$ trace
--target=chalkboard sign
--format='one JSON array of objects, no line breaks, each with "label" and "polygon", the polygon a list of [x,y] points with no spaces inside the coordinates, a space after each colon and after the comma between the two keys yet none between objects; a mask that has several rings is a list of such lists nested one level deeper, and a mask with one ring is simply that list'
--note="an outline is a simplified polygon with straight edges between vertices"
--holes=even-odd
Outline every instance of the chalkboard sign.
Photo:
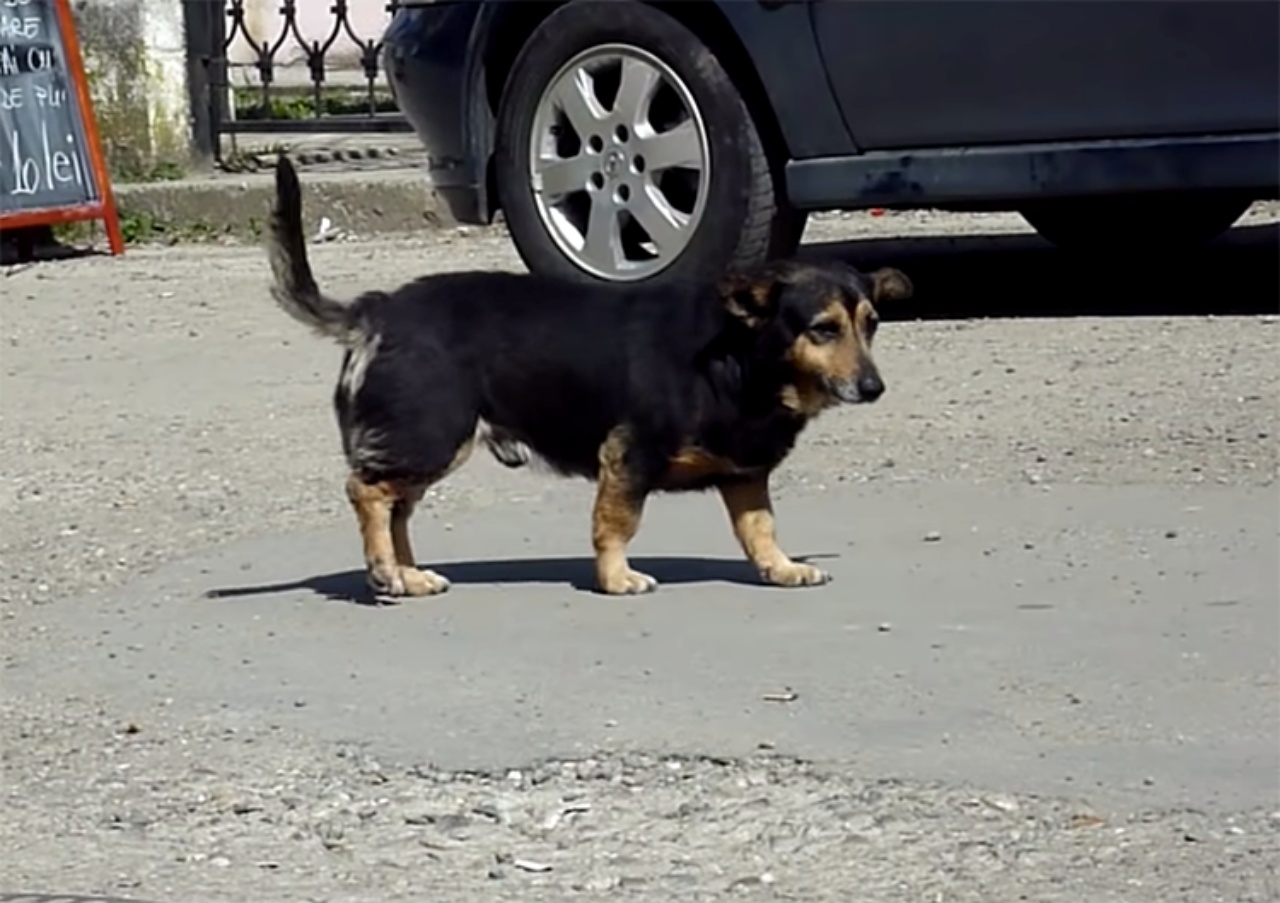
[{"label": "chalkboard sign", "polygon": [[67,0],[0,0],[0,227],[11,228],[87,219],[105,218],[113,252],[120,253],[119,226],[85,79],[80,50]]}]

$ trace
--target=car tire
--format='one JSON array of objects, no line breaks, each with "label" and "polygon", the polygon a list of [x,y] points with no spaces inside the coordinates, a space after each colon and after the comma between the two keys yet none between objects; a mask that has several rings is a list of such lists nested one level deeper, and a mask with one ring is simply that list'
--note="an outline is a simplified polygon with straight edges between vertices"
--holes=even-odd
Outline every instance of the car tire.
[{"label": "car tire", "polygon": [[[779,174],[773,171],[749,109],[719,61],[693,32],[665,12],[633,0],[603,3],[586,1],[562,5],[537,27],[516,57],[504,87],[496,121],[495,176],[500,205],[518,253],[531,271],[587,282],[621,282],[660,285],[716,278],[727,269],[793,253],[803,231],[805,215],[789,209],[782,198]],[[690,176],[693,166],[635,172],[644,163],[642,143],[667,134],[653,122],[661,105],[668,115],[680,102],[689,107],[679,134],[697,142],[698,176]],[[658,86],[633,111],[617,100],[625,77],[646,67],[659,75]],[[553,193],[546,167],[567,162],[579,167],[555,184],[572,186]],[[696,182],[698,188],[669,204],[658,186],[680,186]],[[642,215],[662,228],[666,250],[653,239],[646,250],[641,237],[654,238],[641,222]],[[615,232],[588,231],[592,215],[621,224]],[[563,91],[580,92],[571,99],[583,128],[568,120]],[[606,95],[613,52],[619,57],[614,98]],[[618,123],[633,122],[629,144],[619,138]],[[576,102],[587,95],[587,114]],[[580,176],[594,166],[585,183]]]},{"label": "car tire", "polygon": [[1021,215],[1044,238],[1063,250],[1100,253],[1144,252],[1194,247],[1208,242],[1228,230],[1249,208],[1251,199],[1228,194],[1196,196],[1167,194],[1147,197],[1101,198],[1074,198],[1041,202],[1021,208]]}]

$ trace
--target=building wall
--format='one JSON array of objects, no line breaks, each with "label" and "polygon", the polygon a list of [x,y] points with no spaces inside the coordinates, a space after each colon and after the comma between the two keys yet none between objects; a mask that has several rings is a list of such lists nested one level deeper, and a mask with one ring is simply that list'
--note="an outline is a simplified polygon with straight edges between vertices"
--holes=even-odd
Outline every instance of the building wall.
[{"label": "building wall", "polygon": [[123,177],[144,177],[158,164],[186,162],[191,151],[190,110],[187,82],[185,29],[181,4],[175,0],[77,0],[72,5],[77,31],[84,52],[86,74],[106,155],[114,172]]}]

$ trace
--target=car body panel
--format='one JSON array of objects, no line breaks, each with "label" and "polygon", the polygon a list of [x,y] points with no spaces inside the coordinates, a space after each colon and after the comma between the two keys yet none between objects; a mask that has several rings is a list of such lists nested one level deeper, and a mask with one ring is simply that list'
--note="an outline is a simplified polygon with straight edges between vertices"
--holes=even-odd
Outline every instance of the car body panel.
[{"label": "car body panel", "polygon": [[745,2],[741,0],[715,0],[749,56],[759,76],[777,119],[791,158],[800,159],[854,153],[857,149],[847,128],[843,114],[828,81],[810,17],[808,0],[778,3]]},{"label": "car body panel", "polygon": [[[802,209],[972,204],[1014,207],[1021,201],[1075,195],[1236,188],[1273,198],[1280,189],[1280,5],[1257,0],[1190,3],[1183,0],[835,0],[703,0],[716,3],[754,66],[780,127],[788,154],[786,183],[791,203]],[[398,10],[384,37],[383,62],[396,100],[430,155],[432,183],[460,223],[489,223],[497,206],[487,187],[495,124],[485,90],[484,58],[504,5],[530,0],[440,0]]]},{"label": "car body panel", "polygon": [[1219,134],[1280,129],[1280,4],[1255,0],[1200,2],[1181,0],[963,0],[879,0],[875,2],[817,0],[809,5],[825,66],[854,140],[866,150]]},{"label": "car body panel", "polygon": [[459,222],[482,224],[491,222],[493,210],[488,198],[486,171],[492,146],[493,120],[484,98],[482,61],[494,4],[484,0],[447,0],[398,10],[383,36],[382,61],[389,85],[399,107],[422,142],[429,158],[429,173],[434,186]]}]

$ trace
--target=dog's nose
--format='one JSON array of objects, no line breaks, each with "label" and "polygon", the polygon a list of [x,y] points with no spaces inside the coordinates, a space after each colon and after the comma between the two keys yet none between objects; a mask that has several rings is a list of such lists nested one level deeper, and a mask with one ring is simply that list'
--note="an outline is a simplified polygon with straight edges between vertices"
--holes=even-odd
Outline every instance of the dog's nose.
[{"label": "dog's nose", "polygon": [[869,402],[875,401],[884,393],[885,387],[883,382],[877,374],[868,374],[860,377],[857,382],[858,393],[862,400]]}]

